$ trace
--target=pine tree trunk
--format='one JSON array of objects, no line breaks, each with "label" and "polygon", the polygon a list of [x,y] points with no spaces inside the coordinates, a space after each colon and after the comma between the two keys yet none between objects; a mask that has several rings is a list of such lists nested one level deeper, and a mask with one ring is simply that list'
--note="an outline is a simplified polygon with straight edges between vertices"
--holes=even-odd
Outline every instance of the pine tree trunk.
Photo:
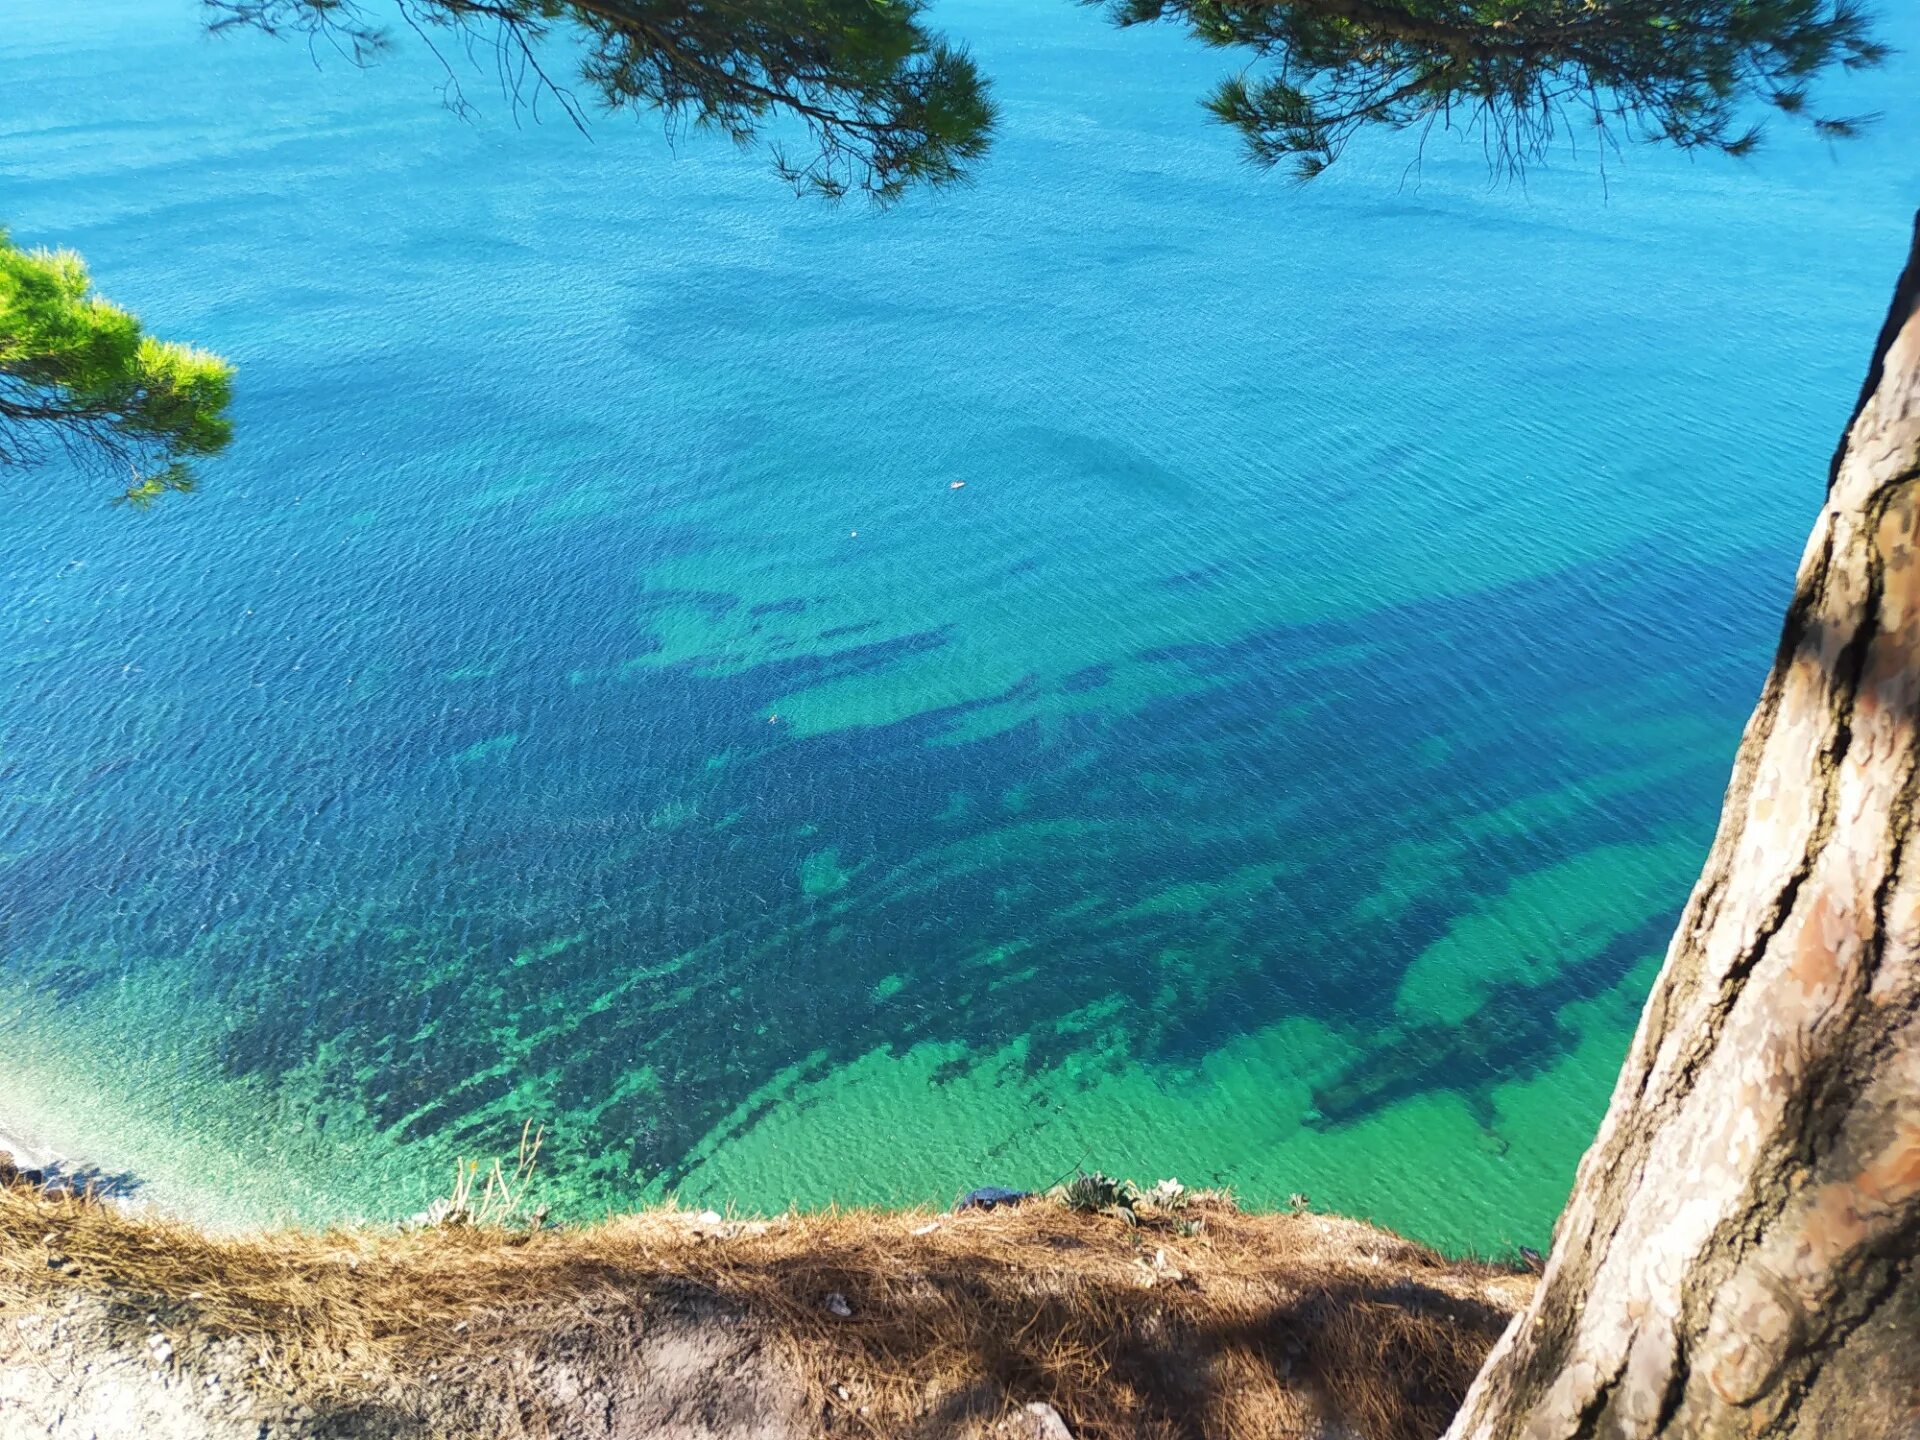
[{"label": "pine tree trunk", "polygon": [[1537,1297],[1496,1347],[1448,1433],[1448,1440],[1773,1436],[1828,1440],[1920,1440],[1920,852],[1913,845],[1920,748],[1920,227],[1802,564],[1774,667],[1741,744],[1715,843],[1675,935],[1595,1143],[1584,1158]]}]

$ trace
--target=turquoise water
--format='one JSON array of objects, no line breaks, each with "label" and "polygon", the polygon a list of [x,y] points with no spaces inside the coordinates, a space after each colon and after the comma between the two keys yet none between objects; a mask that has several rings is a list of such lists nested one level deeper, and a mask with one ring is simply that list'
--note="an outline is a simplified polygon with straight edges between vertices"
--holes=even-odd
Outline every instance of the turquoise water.
[{"label": "turquoise water", "polygon": [[1363,1213],[1452,1247],[1542,1242],[1600,1112],[1659,954],[1710,837],[1727,769],[1920,195],[1914,59],[1854,83],[1848,108],[1888,112],[1870,139],[1834,151],[1787,131],[1754,163],[1583,154],[1499,187],[1472,145],[1372,142],[1305,191],[1248,169],[1195,103],[1230,60],[1060,4],[951,0],[938,13],[996,77],[1004,130],[975,187],[878,212],[795,202],[750,154],[607,120],[592,131],[448,115],[415,49],[366,74],[265,40],[204,41],[191,3],[0,4],[4,217],[20,240],[81,248],[109,294],[239,362],[238,439],[195,496],[130,515],[72,476],[10,476],[0,566],[0,1114],[69,1135],[219,1219],[397,1214],[421,1203],[453,1156],[509,1150],[525,1118],[548,1124],[548,1194],[575,1215],[662,1195],[748,1206],[942,1200],[975,1183],[1042,1184],[1077,1163]]}]

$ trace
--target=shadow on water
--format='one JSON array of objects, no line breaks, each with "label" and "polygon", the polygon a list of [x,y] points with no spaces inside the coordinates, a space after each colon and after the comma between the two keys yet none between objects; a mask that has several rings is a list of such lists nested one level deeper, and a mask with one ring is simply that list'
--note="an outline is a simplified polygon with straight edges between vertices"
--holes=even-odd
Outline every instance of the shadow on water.
[{"label": "shadow on water", "polygon": [[[495,700],[474,710],[469,745],[510,730],[524,739],[489,755],[486,785],[404,737],[415,696],[399,685],[355,721],[383,767],[362,792],[287,795],[289,814],[326,812],[282,871],[263,872],[259,842],[217,816],[153,821],[206,863],[81,927],[119,942],[116,964],[175,982],[224,1017],[217,1048],[227,1074],[275,1084],[300,1071],[314,1110],[349,1104],[398,1137],[490,1145],[529,1112],[562,1120],[556,1152],[621,1185],[678,1177],[715,1133],[743,1133],[802,1084],[862,1055],[940,1041],[985,1058],[1021,1040],[1029,1075],[1074,1056],[1087,1074],[1149,1064],[1178,1076],[1236,1037],[1300,1016],[1333,1028],[1358,1053],[1313,1088],[1319,1126],[1345,1125],[1422,1092],[1455,1091],[1480,1105],[1489,1086],[1539,1072],[1574,1044],[1560,1008],[1610,988],[1661,941],[1685,894],[1627,897],[1618,934],[1591,959],[1553,969],[1544,983],[1505,982],[1461,1025],[1423,1024],[1393,1011],[1406,967],[1458,920],[1526,876],[1600,847],[1677,836],[1704,848],[1725,778],[1725,756],[1696,744],[1677,757],[1633,730],[1656,731],[1677,704],[1718,726],[1730,753],[1768,637],[1757,625],[1703,656],[1691,625],[1647,626],[1646,615],[1684,615],[1716,577],[1665,573],[1653,555],[1633,555],[1547,579],[1147,656],[1184,689],[1121,712],[1075,712],[956,742],[954,721],[1007,695],[925,712],[882,726],[791,738],[765,718],[783,694],[939,652],[949,639],[936,630],[715,674],[697,664],[643,668],[617,680],[556,687],[538,651],[542,627],[579,617],[529,613],[524,648],[503,659]],[[9,861],[17,953],[65,998],[89,984],[58,941],[80,924],[64,898],[73,894],[70,851],[28,852]],[[630,630],[610,620],[599,643],[611,668],[633,649]],[[1106,683],[1098,668],[1055,688],[1071,695]],[[732,596],[690,602],[724,615]]]}]

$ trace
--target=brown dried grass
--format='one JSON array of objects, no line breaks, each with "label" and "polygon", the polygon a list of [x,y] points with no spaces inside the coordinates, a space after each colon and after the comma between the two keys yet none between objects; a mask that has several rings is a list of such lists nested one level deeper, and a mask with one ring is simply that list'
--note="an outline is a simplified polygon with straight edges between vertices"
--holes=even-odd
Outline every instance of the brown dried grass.
[{"label": "brown dried grass", "polygon": [[[1040,1201],[984,1214],[848,1211],[705,1224],[683,1211],[646,1211],[580,1229],[279,1232],[228,1237],[78,1199],[0,1188],[0,1307],[43,1305],[83,1292],[138,1325],[150,1314],[179,1336],[241,1342],[278,1386],[316,1406],[433,1373],[469,1390],[473,1415],[511,1398],[490,1393],[511,1370],[499,1358],[552,1343],[592,1352],[594,1335],[666,1315],[724,1315],[753,1329],[793,1363],[823,1432],[895,1437],[982,1429],[1027,1400],[1051,1402],[1079,1437],[1278,1437],[1330,1420],[1374,1440],[1426,1440],[1441,1432],[1493,1341],[1534,1281],[1500,1266],[1456,1261],[1367,1225],[1331,1217],[1243,1213],[1223,1198],[1201,1198],[1176,1216],[1144,1214],[1138,1226]],[[844,1296],[850,1315],[831,1311],[827,1296]]]}]

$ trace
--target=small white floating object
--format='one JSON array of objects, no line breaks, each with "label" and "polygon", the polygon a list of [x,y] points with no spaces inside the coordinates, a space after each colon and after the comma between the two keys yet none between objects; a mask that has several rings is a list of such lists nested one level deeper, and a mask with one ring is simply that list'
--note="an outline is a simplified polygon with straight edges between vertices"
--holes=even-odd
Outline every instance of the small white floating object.
[{"label": "small white floating object", "polygon": [[777,723],[779,719],[778,713],[768,716],[768,724]]},{"label": "small white floating object", "polygon": [[950,484],[950,490],[957,490],[965,487],[966,482],[962,481],[955,481]]},{"label": "small white floating object", "polygon": [[850,532],[850,538],[857,538],[859,533],[856,529]]}]

